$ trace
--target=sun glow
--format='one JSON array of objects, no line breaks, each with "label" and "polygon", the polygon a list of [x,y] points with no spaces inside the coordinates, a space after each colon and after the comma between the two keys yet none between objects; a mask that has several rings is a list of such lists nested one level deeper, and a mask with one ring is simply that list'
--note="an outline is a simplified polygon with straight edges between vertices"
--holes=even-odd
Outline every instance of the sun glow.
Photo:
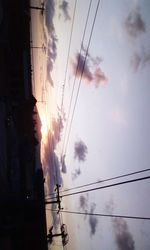
[{"label": "sun glow", "polygon": [[48,132],[48,128],[47,128],[46,124],[42,124],[41,130],[42,136],[42,141],[44,139],[45,140],[47,136]]},{"label": "sun glow", "polygon": [[46,114],[43,112],[39,112],[41,123],[41,130],[42,138],[42,142],[46,143],[49,130],[50,130],[50,125],[46,117]]}]

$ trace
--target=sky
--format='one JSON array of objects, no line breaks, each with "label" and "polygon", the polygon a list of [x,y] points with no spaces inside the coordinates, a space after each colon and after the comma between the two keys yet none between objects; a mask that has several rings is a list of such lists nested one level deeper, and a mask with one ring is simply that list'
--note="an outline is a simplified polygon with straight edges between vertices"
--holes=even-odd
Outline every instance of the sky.
[{"label": "sky", "polygon": [[[149,14],[150,6],[150,0],[124,0],[108,1],[72,0],[68,1],[58,0],[45,0],[45,11],[43,17],[39,11],[32,10],[31,38],[33,46],[45,46],[40,49],[32,49],[33,85],[33,93],[38,101],[37,106],[42,124],[41,159],[46,182],[45,187],[46,197],[53,192],[55,184],[59,183],[63,190],[121,175],[149,168],[150,160],[149,150],[150,146],[150,112],[149,108],[150,100],[150,18]],[[149,233],[150,229],[150,222],[146,220],[135,220],[120,218],[97,217],[93,215],[66,214],[62,212],[63,222],[67,225],[69,236],[69,242],[66,249],[109,250],[146,250],[150,249]],[[150,217],[149,209],[150,205],[149,198],[150,186],[149,179],[138,182],[70,196],[62,198],[62,205],[65,210],[86,213],[98,213]],[[58,215],[47,210],[47,223],[50,227],[53,220],[58,230],[59,220]],[[50,249],[62,249],[60,239],[53,243]],[[135,176],[121,179],[125,180],[149,175],[149,171]],[[40,5],[40,0],[32,0],[32,5]],[[101,184],[97,184],[91,187],[99,187]],[[110,181],[105,184],[111,184],[115,182]]]}]

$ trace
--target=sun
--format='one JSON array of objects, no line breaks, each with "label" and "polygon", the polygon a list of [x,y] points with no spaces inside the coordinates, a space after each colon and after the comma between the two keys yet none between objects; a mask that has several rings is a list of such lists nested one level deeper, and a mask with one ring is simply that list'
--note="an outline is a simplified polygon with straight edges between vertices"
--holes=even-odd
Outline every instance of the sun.
[{"label": "sun", "polygon": [[41,127],[42,141],[45,142],[47,141],[47,139],[49,128],[47,120],[45,115],[42,114],[40,118],[41,118],[41,125],[42,123]]},{"label": "sun", "polygon": [[47,136],[48,131],[47,126],[45,123],[42,123],[41,130],[42,135],[42,139],[45,139]]}]

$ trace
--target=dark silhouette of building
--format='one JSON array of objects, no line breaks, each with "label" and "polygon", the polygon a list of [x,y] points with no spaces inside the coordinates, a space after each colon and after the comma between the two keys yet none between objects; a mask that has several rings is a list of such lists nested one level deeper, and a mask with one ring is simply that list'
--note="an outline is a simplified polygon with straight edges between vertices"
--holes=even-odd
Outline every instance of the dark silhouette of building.
[{"label": "dark silhouette of building", "polygon": [[36,120],[38,115],[35,107],[36,101],[32,94],[31,73],[32,75],[30,52],[30,17],[29,0],[0,0],[0,74],[1,78],[0,87],[0,154],[1,158],[0,163],[0,249],[5,250],[47,250],[46,221],[45,211],[43,175],[42,168],[37,169],[36,162],[36,148],[39,144],[39,138],[36,137],[41,133],[37,131]]}]

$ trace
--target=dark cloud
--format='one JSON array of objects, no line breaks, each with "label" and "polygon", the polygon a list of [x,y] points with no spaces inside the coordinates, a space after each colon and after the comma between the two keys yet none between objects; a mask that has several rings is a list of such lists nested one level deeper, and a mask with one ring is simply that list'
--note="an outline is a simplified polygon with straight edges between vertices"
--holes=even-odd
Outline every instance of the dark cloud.
[{"label": "dark cloud", "polygon": [[80,208],[84,210],[85,211],[87,211],[88,207],[88,196],[81,195],[79,200],[79,204]]},{"label": "dark cloud", "polygon": [[113,218],[113,223],[115,235],[116,245],[117,243],[118,250],[135,250],[135,243],[132,235],[129,230],[127,223],[123,218],[115,218],[114,220]]},{"label": "dark cloud", "polygon": [[[130,231],[129,230],[128,225],[124,218],[112,218],[113,229],[114,231],[115,236],[115,240],[117,245],[118,250],[135,250],[135,243],[132,235]],[[106,204],[105,209],[108,214],[113,214],[115,205],[113,199],[112,199]]]},{"label": "dark cloud", "polygon": [[45,7],[45,24],[50,35],[55,32],[54,24],[53,21],[55,13],[55,0],[46,0]]},{"label": "dark cloud", "polygon": [[103,83],[103,84],[107,82],[108,79],[102,71],[99,65],[102,60],[100,57],[93,57],[89,54],[88,53],[86,57],[86,50],[83,46],[82,52],[83,54],[78,53],[77,52],[75,61],[72,62],[73,72],[73,74],[79,78],[82,76],[82,78],[86,80],[87,83],[95,82],[95,86],[97,87],[101,84]]},{"label": "dark cloud", "polygon": [[62,168],[61,169],[62,173],[66,174],[67,172],[67,167],[65,161],[65,155],[64,155],[62,156],[61,157],[61,166]]},{"label": "dark cloud", "polygon": [[82,78],[83,78],[89,82],[91,82],[93,80],[93,76],[91,71],[90,70],[88,62],[88,58],[85,62],[85,56],[81,54],[77,53],[76,57],[76,61],[72,63],[73,69],[74,76],[75,74],[77,77],[81,77],[82,74]]},{"label": "dark cloud", "polygon": [[142,18],[140,11],[140,9],[138,8],[136,8],[130,12],[126,19],[124,24],[125,26],[126,31],[128,34],[130,36],[135,38],[142,33],[146,31],[146,25],[143,19]]},{"label": "dark cloud", "polygon": [[83,161],[83,163],[86,159],[86,155],[88,151],[87,147],[84,142],[80,140],[81,141],[76,142],[74,146],[74,156],[75,160],[77,157],[78,161]]},{"label": "dark cloud", "polygon": [[72,180],[75,180],[81,173],[81,171],[79,167],[77,170],[76,168],[73,174],[72,172]]},{"label": "dark cloud", "polygon": [[96,217],[91,215],[89,218],[89,222],[91,230],[91,232],[90,233],[92,237],[96,232],[96,228],[98,223],[98,221]]},{"label": "dark cloud", "polygon": [[[81,195],[79,201],[79,205],[80,209],[82,209],[85,213],[85,219],[87,218],[86,214],[88,211],[88,209],[90,213],[93,214],[96,207],[96,204],[94,203],[93,202],[90,206],[90,210],[87,208],[89,208],[88,199],[88,195],[84,196],[85,195]],[[92,237],[96,232],[97,227],[98,223],[98,220],[96,216],[92,215],[88,216],[88,221],[90,229],[90,236]]]},{"label": "dark cloud", "polygon": [[69,13],[69,3],[68,2],[64,0],[63,2],[62,0],[62,4],[59,5],[59,8],[62,10],[65,20],[66,21],[71,19]]},{"label": "dark cloud", "polygon": [[[97,226],[98,224],[98,220],[96,216],[92,215],[90,215],[89,218],[90,234],[92,237],[96,232]],[[94,202],[91,206],[90,214],[91,213],[93,213],[95,209],[96,205]]]},{"label": "dark cloud", "polygon": [[53,65],[56,59],[57,55],[57,47],[56,42],[57,44],[57,39],[55,35],[56,34],[52,34],[50,38],[49,39],[48,45],[47,48],[48,49],[47,56],[47,78],[51,85],[53,86],[53,81],[51,77],[51,73],[53,69]]}]

